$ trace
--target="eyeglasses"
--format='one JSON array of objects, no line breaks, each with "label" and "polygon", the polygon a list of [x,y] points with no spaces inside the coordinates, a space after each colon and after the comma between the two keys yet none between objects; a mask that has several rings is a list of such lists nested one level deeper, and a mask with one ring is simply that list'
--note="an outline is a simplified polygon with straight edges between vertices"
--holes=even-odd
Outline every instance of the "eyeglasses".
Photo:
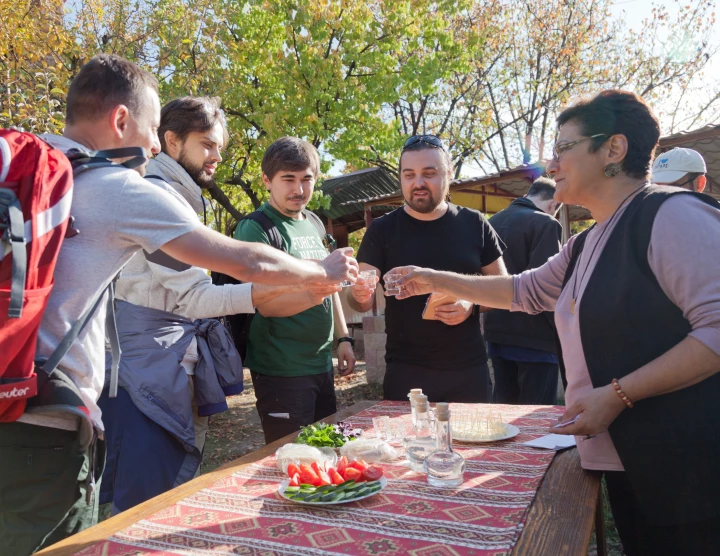
[{"label": "eyeglasses", "polygon": [[403,147],[403,150],[413,145],[421,143],[445,150],[446,150],[445,146],[439,137],[432,135],[413,135],[407,139]]},{"label": "eyeglasses", "polygon": [[594,139],[600,137],[606,137],[606,134],[595,134],[595,135],[566,143],[559,144],[553,145],[553,160],[558,163],[562,153],[568,150],[577,144],[585,141],[590,139]]}]

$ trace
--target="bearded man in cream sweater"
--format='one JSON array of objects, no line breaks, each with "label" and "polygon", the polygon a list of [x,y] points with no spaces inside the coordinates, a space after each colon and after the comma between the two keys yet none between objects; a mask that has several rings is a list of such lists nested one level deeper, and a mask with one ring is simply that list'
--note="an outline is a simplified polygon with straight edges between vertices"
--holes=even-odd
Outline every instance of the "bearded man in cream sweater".
[{"label": "bearded man in cream sweater", "polygon": [[[214,286],[205,269],[188,266],[158,251],[152,254],[140,252],[126,265],[116,285],[117,315],[122,356],[120,368],[118,398],[109,398],[107,388],[100,400],[106,431],[108,458],[103,480],[100,503],[113,503],[113,512],[124,511],[193,478],[199,470],[208,426],[208,416],[228,409],[224,396],[242,392],[242,363],[224,329],[214,317],[242,313],[254,313],[256,307],[280,295],[305,290],[318,303],[339,289],[334,286],[266,286],[255,283]],[[214,175],[227,139],[224,115],[216,98],[183,97],[172,101],[163,107],[158,132],[162,151],[148,163],[146,179],[167,190],[204,219],[208,211],[202,190],[214,186]]]}]

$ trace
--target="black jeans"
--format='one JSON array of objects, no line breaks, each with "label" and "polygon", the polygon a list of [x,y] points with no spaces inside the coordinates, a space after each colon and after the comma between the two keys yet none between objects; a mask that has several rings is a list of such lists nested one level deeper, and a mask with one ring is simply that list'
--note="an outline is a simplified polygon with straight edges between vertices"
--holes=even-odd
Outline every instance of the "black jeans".
[{"label": "black jeans", "polygon": [[388,400],[407,401],[407,396],[411,388],[421,388],[430,402],[487,403],[490,399],[491,390],[488,367],[486,362],[477,363],[471,366],[455,370],[441,370],[425,368],[412,363],[408,363],[391,360],[387,362],[383,386],[383,399]]},{"label": "black jeans", "polygon": [[494,394],[494,399],[497,403],[518,405],[553,405],[557,404],[558,365],[551,363],[520,362],[497,357],[491,357],[495,381]]},{"label": "black jeans", "polygon": [[266,443],[267,444],[299,430],[301,426],[306,426],[337,412],[333,370],[325,373],[295,377],[273,376],[250,372],[257,400],[256,407],[260,417]]},{"label": "black jeans", "polygon": [[715,556],[720,554],[720,517],[695,523],[661,526],[648,524],[644,520],[631,484],[628,480],[625,472],[604,472],[610,504],[618,531],[626,556]]}]

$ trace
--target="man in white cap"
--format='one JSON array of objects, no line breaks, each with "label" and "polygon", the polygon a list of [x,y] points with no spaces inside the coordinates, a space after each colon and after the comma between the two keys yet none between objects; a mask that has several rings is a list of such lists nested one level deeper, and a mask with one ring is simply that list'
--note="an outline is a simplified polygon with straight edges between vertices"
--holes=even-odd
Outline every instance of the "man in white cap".
[{"label": "man in white cap", "polygon": [[652,183],[663,185],[671,185],[688,189],[697,192],[703,192],[707,183],[706,172],[706,166],[703,158],[697,151],[685,148],[675,148],[657,156],[654,161],[652,171]]}]

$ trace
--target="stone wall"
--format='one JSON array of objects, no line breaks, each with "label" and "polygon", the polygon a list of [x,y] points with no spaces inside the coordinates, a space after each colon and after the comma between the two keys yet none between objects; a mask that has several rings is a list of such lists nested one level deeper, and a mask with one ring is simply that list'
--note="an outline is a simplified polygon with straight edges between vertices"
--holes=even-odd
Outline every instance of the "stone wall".
[{"label": "stone wall", "polygon": [[386,349],[385,316],[365,316],[363,319],[363,334],[367,382],[371,384],[382,384],[386,368],[385,357]]}]

